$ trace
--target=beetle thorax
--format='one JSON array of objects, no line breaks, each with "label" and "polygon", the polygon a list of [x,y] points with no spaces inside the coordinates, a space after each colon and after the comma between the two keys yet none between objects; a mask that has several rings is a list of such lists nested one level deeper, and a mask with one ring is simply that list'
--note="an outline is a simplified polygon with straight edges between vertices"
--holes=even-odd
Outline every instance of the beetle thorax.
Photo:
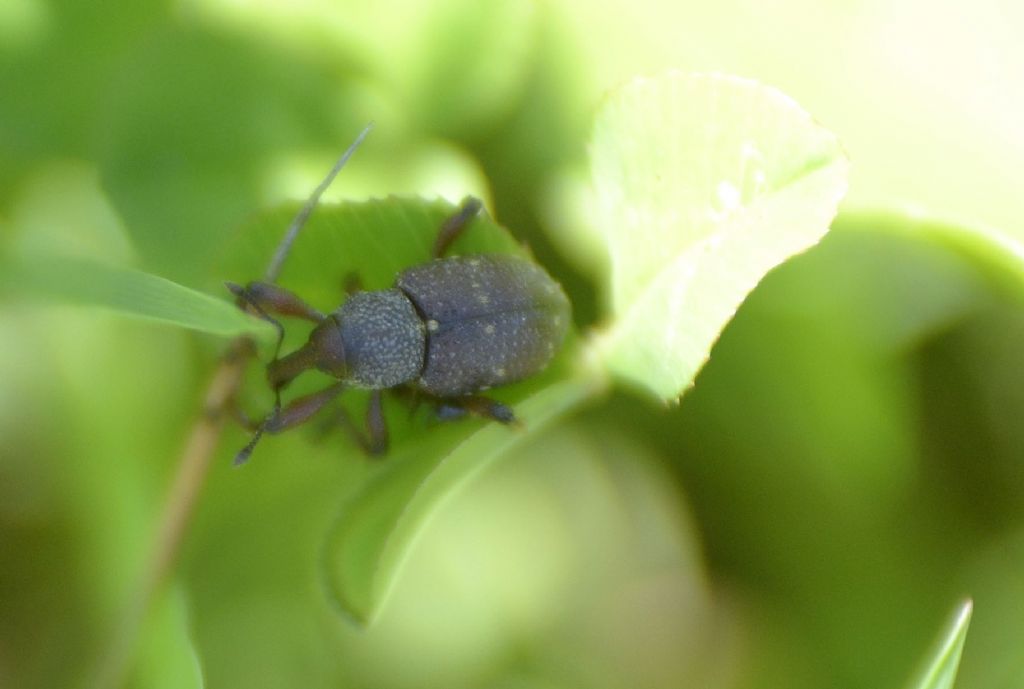
[{"label": "beetle thorax", "polygon": [[426,348],[424,323],[407,297],[398,288],[378,291],[362,292],[351,295],[334,315],[340,325],[347,371],[345,380],[355,386],[374,389],[390,388],[417,379],[423,368]]}]

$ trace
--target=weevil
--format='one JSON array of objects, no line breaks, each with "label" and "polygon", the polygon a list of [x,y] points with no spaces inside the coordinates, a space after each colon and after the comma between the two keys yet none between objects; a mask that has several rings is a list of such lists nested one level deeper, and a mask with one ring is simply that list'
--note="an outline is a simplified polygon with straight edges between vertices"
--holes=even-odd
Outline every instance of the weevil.
[{"label": "weevil", "polygon": [[[365,431],[340,416],[360,447],[370,455],[382,455],[388,448],[388,434],[382,407],[384,390],[398,389],[432,401],[442,419],[474,414],[505,424],[517,422],[512,408],[479,393],[530,377],[547,367],[568,332],[570,304],[560,285],[543,268],[528,259],[506,254],[447,255],[450,246],[481,211],[482,203],[471,196],[440,226],[429,261],[401,270],[391,288],[371,291],[352,290],[342,304],[330,314],[321,313],[295,294],[270,282],[251,282],[244,286],[228,283],[240,306],[247,306],[274,324],[282,338],[284,329],[270,314],[302,318],[315,324],[304,346],[282,357],[276,354],[265,370],[277,402],[273,411],[256,429],[252,440],[236,455],[236,464],[246,461],[263,433],[280,434],[307,421],[350,387],[370,390]],[[338,379],[326,388],[281,406],[280,393],[294,378],[312,368]],[[310,210],[339,167],[337,166],[309,200]]]}]

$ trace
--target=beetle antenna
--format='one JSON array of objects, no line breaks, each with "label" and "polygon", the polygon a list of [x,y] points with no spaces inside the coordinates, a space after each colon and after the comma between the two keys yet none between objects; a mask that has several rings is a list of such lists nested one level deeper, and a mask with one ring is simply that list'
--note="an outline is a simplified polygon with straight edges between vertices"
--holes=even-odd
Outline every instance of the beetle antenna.
[{"label": "beetle antenna", "polygon": [[264,277],[264,282],[274,283],[280,273],[284,263],[296,238],[324,192],[373,128],[373,122],[369,122],[341,156],[327,175],[316,188],[293,219],[269,264]]}]

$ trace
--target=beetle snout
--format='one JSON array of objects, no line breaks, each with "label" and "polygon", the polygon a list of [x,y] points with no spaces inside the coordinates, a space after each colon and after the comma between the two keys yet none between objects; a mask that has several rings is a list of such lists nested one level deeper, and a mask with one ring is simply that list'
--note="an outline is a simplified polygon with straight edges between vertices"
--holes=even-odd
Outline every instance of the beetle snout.
[{"label": "beetle snout", "polygon": [[316,368],[337,378],[343,379],[347,373],[343,342],[337,320],[332,316],[325,319],[313,329],[306,344],[297,350],[268,364],[267,369],[267,377],[270,384],[274,389],[281,389],[304,371],[311,368]]},{"label": "beetle snout", "polygon": [[267,367],[267,379],[273,389],[278,390],[284,387],[300,374],[314,364],[314,355],[308,344],[294,352],[271,362]]}]

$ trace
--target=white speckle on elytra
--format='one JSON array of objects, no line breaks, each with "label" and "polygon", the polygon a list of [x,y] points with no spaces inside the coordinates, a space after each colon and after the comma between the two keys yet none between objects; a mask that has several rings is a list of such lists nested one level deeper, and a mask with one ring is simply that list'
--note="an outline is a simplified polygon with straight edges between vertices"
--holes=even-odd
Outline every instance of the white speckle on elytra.
[{"label": "white speckle on elytra", "polygon": [[493,335],[495,332],[495,326],[492,324],[487,324],[484,329],[484,332],[489,335]]},{"label": "white speckle on elytra", "polygon": [[477,301],[482,304],[487,304],[491,301],[487,294],[477,294]]},{"label": "white speckle on elytra", "polygon": [[479,265],[480,264],[480,260],[476,258],[473,258],[468,260],[469,265],[474,267]]},{"label": "white speckle on elytra", "polygon": [[426,324],[428,330],[432,332],[437,331],[439,327],[439,322],[433,319],[429,319]]},{"label": "white speckle on elytra", "polygon": [[492,371],[492,372],[497,378],[501,378],[505,377],[507,371],[503,368],[497,368]]}]

